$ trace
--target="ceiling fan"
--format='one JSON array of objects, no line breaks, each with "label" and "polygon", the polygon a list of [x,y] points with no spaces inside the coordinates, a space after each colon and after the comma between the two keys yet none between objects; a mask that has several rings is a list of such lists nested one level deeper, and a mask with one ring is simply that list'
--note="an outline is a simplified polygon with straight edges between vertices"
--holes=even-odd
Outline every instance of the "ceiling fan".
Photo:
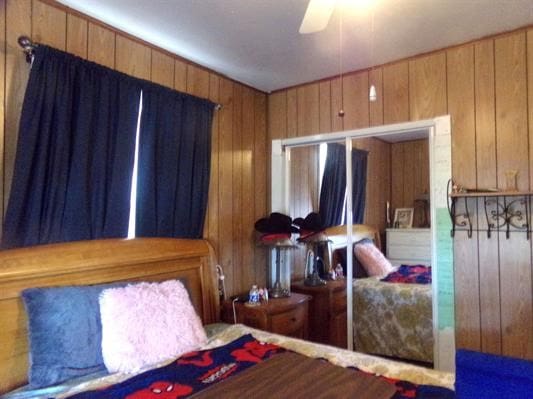
[{"label": "ceiling fan", "polygon": [[300,34],[314,33],[322,30],[326,28],[336,5],[337,0],[310,0],[299,30]]}]

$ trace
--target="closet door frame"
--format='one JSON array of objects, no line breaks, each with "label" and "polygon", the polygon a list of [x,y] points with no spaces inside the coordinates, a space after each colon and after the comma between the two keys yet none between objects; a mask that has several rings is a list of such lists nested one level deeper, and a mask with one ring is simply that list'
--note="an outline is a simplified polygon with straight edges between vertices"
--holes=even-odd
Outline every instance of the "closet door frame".
[{"label": "closet door frame", "polygon": [[[289,214],[290,172],[290,148],[315,145],[323,143],[345,141],[346,145],[347,190],[351,193],[351,151],[353,139],[393,135],[420,133],[425,134],[429,141],[430,181],[430,203],[431,222],[432,293],[433,326],[434,346],[434,369],[451,371],[455,369],[454,358],[455,352],[453,278],[453,243],[449,233],[452,221],[443,219],[443,213],[447,208],[447,184],[451,176],[451,124],[450,115],[425,120],[380,126],[368,128],[275,140],[272,141],[271,166],[271,211]],[[347,347],[353,351],[353,317],[353,306],[347,306]],[[353,244],[352,225],[347,224],[347,243],[349,254]],[[353,284],[347,284],[347,304],[353,303]],[[353,266],[352,257],[347,257],[347,275],[352,275]],[[352,215],[351,196],[347,196],[347,215]],[[439,268],[447,269],[446,278],[439,279]],[[271,251],[270,262],[274,262],[275,258]],[[290,262],[288,256],[285,261]]]}]

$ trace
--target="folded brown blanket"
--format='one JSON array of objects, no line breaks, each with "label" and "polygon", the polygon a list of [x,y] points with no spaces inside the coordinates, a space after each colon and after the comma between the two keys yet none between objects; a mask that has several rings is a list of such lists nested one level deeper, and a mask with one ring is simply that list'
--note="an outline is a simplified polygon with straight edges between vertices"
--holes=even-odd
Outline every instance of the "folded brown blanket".
[{"label": "folded brown blanket", "polygon": [[196,394],[190,397],[195,399],[216,398],[245,398],[249,397],[260,398],[328,398],[389,399],[395,394],[396,390],[394,386],[374,376],[368,375],[356,370],[343,368],[332,364],[326,361],[311,358],[291,352],[285,352],[274,356],[269,359]]}]

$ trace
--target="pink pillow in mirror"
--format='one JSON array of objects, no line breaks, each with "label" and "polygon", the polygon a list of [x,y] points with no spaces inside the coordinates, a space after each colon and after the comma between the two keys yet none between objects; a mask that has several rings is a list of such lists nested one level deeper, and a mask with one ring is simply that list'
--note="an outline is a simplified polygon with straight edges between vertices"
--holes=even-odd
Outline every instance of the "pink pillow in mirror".
[{"label": "pink pillow in mirror", "polygon": [[375,276],[385,276],[394,270],[390,262],[376,246],[371,241],[359,243],[354,245],[354,252],[357,259],[370,277]]}]

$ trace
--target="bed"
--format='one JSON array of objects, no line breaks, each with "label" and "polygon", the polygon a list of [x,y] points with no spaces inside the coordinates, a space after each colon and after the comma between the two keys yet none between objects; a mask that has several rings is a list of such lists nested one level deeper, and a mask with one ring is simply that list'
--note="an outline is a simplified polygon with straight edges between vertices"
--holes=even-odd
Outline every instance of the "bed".
[{"label": "bed", "polygon": [[[369,277],[365,270],[354,256],[353,291],[353,309],[354,347],[357,351],[396,358],[418,361],[430,364],[433,362],[432,284],[412,284],[383,282],[380,277]],[[333,262],[345,262],[346,234],[346,226],[336,226],[325,231],[332,241],[331,245]],[[378,249],[382,249],[379,232],[371,226],[363,225],[353,225],[353,243],[366,239],[373,241]]]},{"label": "bed", "polygon": [[383,282],[378,276],[353,280],[354,338],[354,347],[356,351],[427,363],[433,363],[432,291],[431,284],[411,284]]},{"label": "bed", "polygon": [[[216,285],[215,258],[210,245],[203,240],[157,239],[116,240],[112,239],[49,245],[0,252],[0,315],[1,319],[0,340],[2,348],[0,352],[0,395],[26,384],[28,369],[28,348],[27,316],[21,300],[21,291],[33,287],[53,287],[71,285],[87,285],[116,282],[163,281],[171,279],[181,279],[188,290],[192,303],[208,332],[208,338],[201,350],[218,350],[222,346],[231,344],[237,339],[255,339],[309,359],[327,359],[331,365],[356,367],[364,373],[375,374],[423,385],[453,388],[454,375],[383,359],[367,355],[259,331],[240,325],[213,324],[219,321],[219,306]],[[63,384],[53,396],[62,398],[88,390],[97,389],[126,380],[130,381],[132,374],[117,373],[101,376],[97,380],[78,381],[73,384]],[[10,393],[7,397],[18,398],[29,397],[27,392]],[[224,382],[231,382],[233,378],[246,376],[247,370]],[[262,374],[261,380],[279,377]]]}]

